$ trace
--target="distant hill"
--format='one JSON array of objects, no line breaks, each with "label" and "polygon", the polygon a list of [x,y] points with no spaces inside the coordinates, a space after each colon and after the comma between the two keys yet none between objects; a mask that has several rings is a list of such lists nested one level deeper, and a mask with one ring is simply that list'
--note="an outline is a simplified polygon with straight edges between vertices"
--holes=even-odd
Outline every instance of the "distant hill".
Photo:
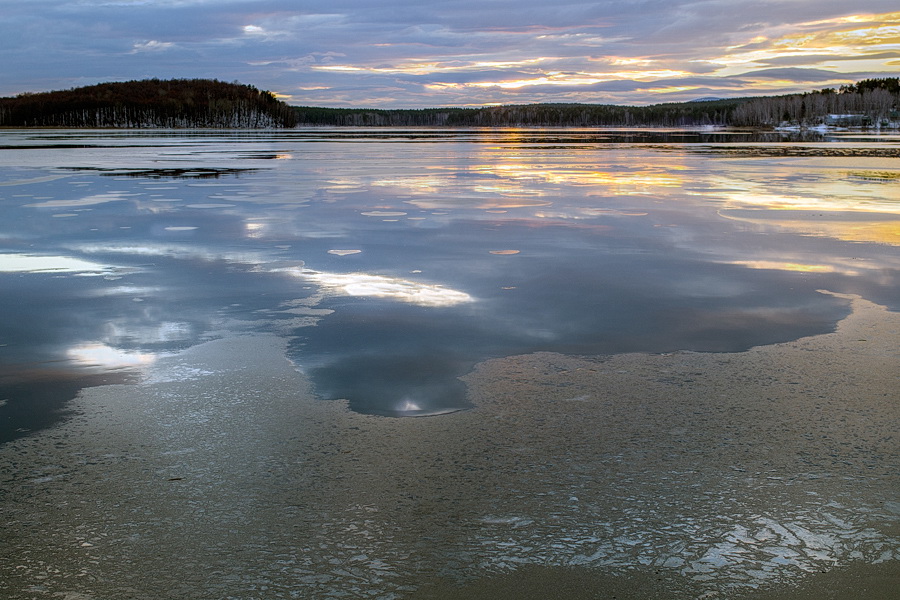
[{"label": "distant hill", "polygon": [[261,91],[252,86],[204,79],[180,79],[168,80],[151,79],[147,80],[106,83],[60,91],[21,95],[10,98],[0,98],[0,126],[49,127],[105,127],[128,128],[178,127],[221,128],[253,128],[294,127],[297,122],[296,111],[267,91]]}]

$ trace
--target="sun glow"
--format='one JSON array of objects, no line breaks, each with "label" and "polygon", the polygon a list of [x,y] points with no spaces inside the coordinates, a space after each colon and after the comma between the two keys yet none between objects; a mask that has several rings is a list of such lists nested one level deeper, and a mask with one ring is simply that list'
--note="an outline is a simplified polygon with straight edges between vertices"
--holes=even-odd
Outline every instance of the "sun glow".
[{"label": "sun glow", "polygon": [[548,57],[536,57],[527,59],[503,61],[483,61],[459,60],[437,61],[423,61],[413,59],[393,65],[383,66],[333,65],[314,65],[309,68],[313,70],[324,71],[363,72],[377,74],[400,74],[423,75],[441,72],[455,72],[478,71],[488,69],[497,69],[518,68],[537,64],[555,59]]},{"label": "sun glow", "polygon": [[606,60],[608,60],[610,64],[617,66],[648,66],[658,61],[650,59],[631,57],[612,57]]},{"label": "sun glow", "polygon": [[667,86],[665,87],[649,88],[645,91],[656,93],[671,93],[689,91],[699,89],[701,89],[700,86]]},{"label": "sun glow", "polygon": [[666,188],[679,187],[684,184],[684,178],[672,172],[654,172],[650,170],[621,172],[563,168],[534,168],[528,165],[520,164],[502,163],[498,164],[479,165],[472,168],[477,172],[499,175],[511,181],[541,181],[553,184],[612,187],[616,193],[638,193],[661,187]]},{"label": "sun glow", "polygon": [[[536,57],[526,59],[502,61],[412,61],[385,66],[335,65],[312,65],[312,70],[333,72],[424,75],[442,73],[508,69],[522,69],[528,67],[532,77],[519,79],[467,82],[454,82],[434,81],[422,84],[424,88],[434,91],[457,90],[468,88],[491,88],[514,89],[533,86],[582,86],[618,80],[650,80],[689,76],[690,72],[673,69],[637,69],[602,72],[547,70],[532,68],[541,63],[561,60],[553,57]],[[608,63],[617,66],[649,66],[653,61],[646,59],[617,57]]]},{"label": "sun glow", "polygon": [[691,74],[680,70],[657,70],[639,71],[622,71],[606,73],[549,73],[535,78],[504,81],[475,82],[464,84],[464,86],[482,88],[497,87],[507,89],[513,89],[534,86],[583,86],[619,80],[663,79],[673,77],[685,77]]},{"label": "sun glow", "polygon": [[[678,172],[678,165],[670,165],[665,170],[641,169],[606,171],[557,165],[536,167],[528,164],[502,161],[490,152],[489,162],[474,164],[468,169],[468,175],[480,177],[464,193],[460,190],[457,175],[451,168],[446,174],[434,173],[379,180],[371,184],[382,188],[393,188],[394,192],[415,195],[403,202],[423,209],[452,208],[464,207],[489,209],[548,206],[553,202],[545,196],[553,194],[554,186],[577,186],[601,188],[603,192],[627,195],[646,195],[662,188],[678,188],[685,184],[685,177]],[[509,142],[514,141],[514,134],[509,134]]]}]

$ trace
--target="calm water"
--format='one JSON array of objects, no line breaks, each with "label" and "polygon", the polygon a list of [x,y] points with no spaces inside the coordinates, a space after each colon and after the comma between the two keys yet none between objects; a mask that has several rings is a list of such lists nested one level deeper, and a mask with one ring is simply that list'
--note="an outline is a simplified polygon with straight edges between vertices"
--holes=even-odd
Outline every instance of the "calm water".
[{"label": "calm water", "polygon": [[858,294],[897,311],[900,304],[900,137],[841,133],[807,139],[716,133],[504,130],[316,130],[280,132],[217,132],[7,131],[0,134],[0,440],[8,440],[54,422],[81,386],[127,379],[162,356],[214,338],[242,332],[271,331],[290,339],[290,359],[312,379],[321,398],[347,398],[356,412],[412,416],[454,411],[468,407],[461,377],[486,358],[545,350],[579,354],[689,350],[729,352],[829,331],[849,311],[846,301],[816,290]]}]

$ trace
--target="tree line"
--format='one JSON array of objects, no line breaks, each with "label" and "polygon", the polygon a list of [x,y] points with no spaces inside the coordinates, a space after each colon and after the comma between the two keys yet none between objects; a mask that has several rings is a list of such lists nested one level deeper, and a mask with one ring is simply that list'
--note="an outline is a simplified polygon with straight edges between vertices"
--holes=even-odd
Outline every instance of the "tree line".
[{"label": "tree line", "polygon": [[289,106],[270,93],[251,86],[203,79],[147,80],[101,84],[68,90],[0,98],[0,126],[47,127],[98,127],[143,128],[147,127],[278,128],[301,126],[345,126],[366,127],[405,126],[446,127],[505,127],[528,126],[563,127],[672,127],[727,126],[766,128],[781,125],[813,126],[829,123],[830,115],[851,115],[855,125],[896,126],[900,124],[900,79],[866,79],[849,85],[806,93],[781,96],[711,100],[639,106],[596,104],[542,104],[497,106],[478,108],[362,109]]},{"label": "tree line", "polygon": [[292,127],[297,124],[297,112],[268,91],[261,91],[252,86],[204,79],[177,79],[169,80],[149,79],[136,81],[106,83],[60,91],[21,95],[10,98],[0,98],[0,126],[49,127],[181,128],[186,127],[217,128],[255,128]]},{"label": "tree line", "polygon": [[736,126],[761,127],[784,125],[811,126],[827,124],[829,115],[841,115],[847,120],[855,116],[855,125],[884,126],[900,121],[900,78],[884,78],[863,80],[837,89],[827,88],[813,92],[772,97],[761,97],[749,99],[736,108],[732,115],[731,124]]},{"label": "tree line", "polygon": [[768,97],[725,99],[639,106],[592,104],[543,104],[499,106],[479,108],[457,108],[410,110],[350,109],[340,108],[295,107],[300,125],[356,126],[427,126],[494,127],[534,126],[567,127],[683,127],[706,126],[773,127],[781,125],[814,126],[828,123],[831,115],[854,115],[853,125],[896,126],[900,120],[900,85],[897,78],[865,80],[836,89],[825,89],[808,93]]},{"label": "tree line", "polygon": [[614,126],[678,127],[730,124],[731,114],[747,99],[730,99],[641,106],[628,106],[593,104],[542,104],[495,106],[481,108],[403,109],[392,110],[295,107],[300,125],[357,126],[427,126],[494,127],[537,126],[566,127]]}]

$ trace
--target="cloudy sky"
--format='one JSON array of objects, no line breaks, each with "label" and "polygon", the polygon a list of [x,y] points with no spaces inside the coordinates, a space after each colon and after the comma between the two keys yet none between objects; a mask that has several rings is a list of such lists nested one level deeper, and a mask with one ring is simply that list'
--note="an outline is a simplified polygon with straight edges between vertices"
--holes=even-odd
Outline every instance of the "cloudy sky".
[{"label": "cloudy sky", "polygon": [[495,103],[569,102],[640,104],[688,100],[706,96],[726,97],[784,93],[837,86],[864,78],[900,75],[900,13],[894,0],[492,0],[0,0],[0,96],[77,87],[101,82],[149,78],[209,78],[246,83],[275,92],[291,104],[342,107],[385,107],[476,106]]}]

